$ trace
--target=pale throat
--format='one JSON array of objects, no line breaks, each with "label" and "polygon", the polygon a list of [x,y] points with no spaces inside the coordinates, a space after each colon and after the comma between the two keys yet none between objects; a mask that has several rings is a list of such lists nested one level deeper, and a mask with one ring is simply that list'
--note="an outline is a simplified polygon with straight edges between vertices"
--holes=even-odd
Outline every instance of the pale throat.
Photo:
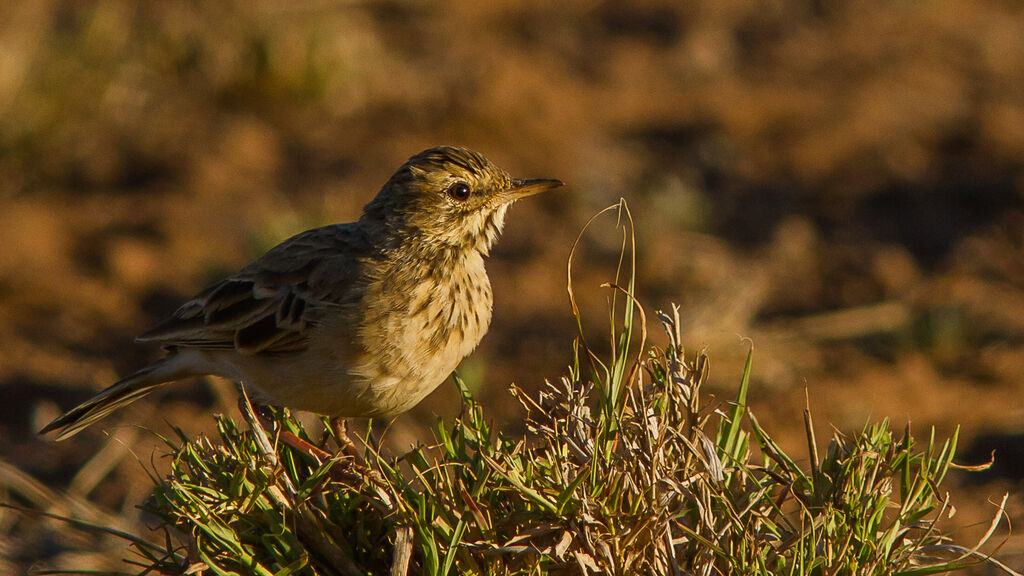
[{"label": "pale throat", "polygon": [[476,214],[479,220],[473,223],[476,227],[476,237],[478,241],[477,249],[481,254],[485,256],[489,255],[490,250],[500,235],[504,226],[506,213],[510,204],[506,203],[499,206],[495,209],[487,214],[481,213]]}]

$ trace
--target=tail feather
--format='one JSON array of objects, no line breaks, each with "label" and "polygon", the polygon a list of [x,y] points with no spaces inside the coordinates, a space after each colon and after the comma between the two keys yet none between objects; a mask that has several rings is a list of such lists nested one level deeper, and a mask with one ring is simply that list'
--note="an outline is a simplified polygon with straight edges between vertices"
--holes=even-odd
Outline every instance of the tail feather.
[{"label": "tail feather", "polygon": [[172,355],[138,371],[108,387],[92,398],[75,407],[53,421],[39,431],[40,435],[59,429],[56,440],[64,440],[76,434],[119,408],[125,406],[146,395],[156,388],[183,375],[174,368],[172,360],[176,357]]}]

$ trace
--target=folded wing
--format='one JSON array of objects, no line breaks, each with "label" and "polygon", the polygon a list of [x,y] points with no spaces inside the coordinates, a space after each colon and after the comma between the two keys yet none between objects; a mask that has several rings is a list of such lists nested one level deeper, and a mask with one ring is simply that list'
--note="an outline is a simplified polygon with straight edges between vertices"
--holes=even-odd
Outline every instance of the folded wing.
[{"label": "folded wing", "polygon": [[170,347],[235,350],[243,354],[269,354],[300,351],[307,347],[310,333],[328,308],[354,304],[362,295],[360,269],[373,254],[370,243],[350,225],[334,225],[305,232],[285,241],[235,275],[208,288],[180,307],[170,318],[138,337],[137,341],[154,342]]}]

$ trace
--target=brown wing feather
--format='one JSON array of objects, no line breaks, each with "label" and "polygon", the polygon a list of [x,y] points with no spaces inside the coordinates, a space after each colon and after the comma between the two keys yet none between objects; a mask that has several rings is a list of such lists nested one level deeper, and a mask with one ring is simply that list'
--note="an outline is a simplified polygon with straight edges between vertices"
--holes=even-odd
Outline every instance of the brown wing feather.
[{"label": "brown wing feather", "polygon": [[245,354],[293,352],[304,349],[308,342],[308,329],[316,324],[325,308],[350,304],[360,293],[361,266],[375,254],[371,242],[353,226],[344,224],[310,230],[287,240],[233,276],[204,290],[183,305],[169,318],[136,339],[143,342],[156,342],[164,346],[212,349],[233,349]]}]

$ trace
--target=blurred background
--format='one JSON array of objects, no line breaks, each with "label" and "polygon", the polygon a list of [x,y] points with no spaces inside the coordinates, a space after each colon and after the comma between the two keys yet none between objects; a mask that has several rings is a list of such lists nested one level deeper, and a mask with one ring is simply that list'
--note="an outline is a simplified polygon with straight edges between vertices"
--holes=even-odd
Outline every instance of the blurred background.
[{"label": "blurred background", "polygon": [[[733,396],[750,340],[754,344],[753,411],[791,452],[806,455],[802,414],[807,396],[822,441],[884,417],[922,438],[961,431],[961,464],[984,463],[996,449],[996,465],[986,474],[955,473],[950,485],[958,512],[945,526],[968,547],[986,528],[1006,490],[1009,518],[1024,521],[1024,66],[1024,4],[1008,0],[836,1],[439,2],[433,1],[82,2],[38,0],[6,3],[0,14],[0,499],[102,521],[152,537],[136,508],[151,486],[142,464],[162,467],[160,442],[140,426],[168,435],[175,425],[192,435],[213,430],[212,411],[234,412],[234,396],[224,382],[184,382],[166,388],[60,445],[33,433],[54,416],[160,354],[131,340],[205,285],[230,273],[289,235],[317,225],[354,220],[391,173],[412,154],[436,144],[461,144],[479,150],[518,177],[560,177],[568,187],[515,205],[489,267],[496,297],[492,331],[461,369],[490,416],[516,430],[521,414],[507,392],[512,381],[531,391],[566,372],[575,330],[565,292],[567,253],[590,215],[624,196],[636,221],[639,295],[648,313],[679,303],[689,349],[707,348],[712,360],[711,390],[721,402]],[[0,509],[0,572],[17,574],[31,567],[123,569],[124,544],[33,515]],[[612,276],[621,238],[610,217],[588,231],[573,278],[591,342],[606,335],[608,292],[598,286]],[[398,448],[431,440],[429,426],[458,412],[457,394],[449,381],[413,412],[396,419],[388,439]],[[1024,566],[1024,537],[1001,530],[1002,559]]]}]

